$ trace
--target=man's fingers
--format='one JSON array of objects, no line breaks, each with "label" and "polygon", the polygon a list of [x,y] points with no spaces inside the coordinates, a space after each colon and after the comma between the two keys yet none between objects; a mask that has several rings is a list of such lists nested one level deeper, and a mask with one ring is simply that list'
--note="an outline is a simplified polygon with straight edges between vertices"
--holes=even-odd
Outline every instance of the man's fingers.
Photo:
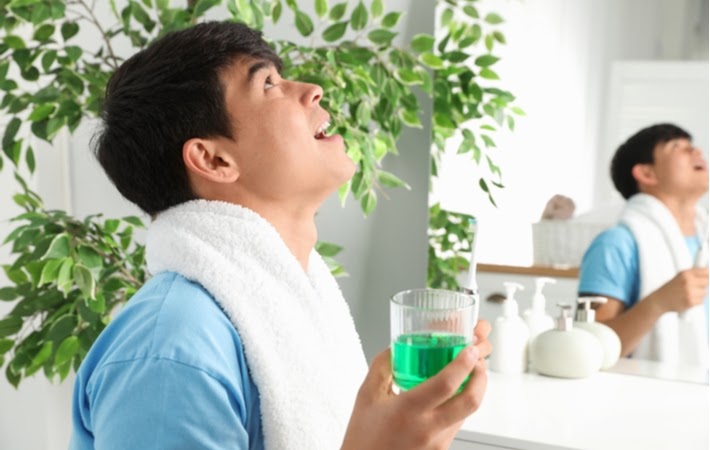
[{"label": "man's fingers", "polygon": [[464,419],[477,410],[481,405],[487,384],[487,379],[486,364],[485,360],[480,359],[477,363],[472,374],[461,392],[448,400],[437,408],[436,415],[436,420],[443,426],[449,426],[458,422]]},{"label": "man's fingers", "polygon": [[383,394],[389,394],[391,390],[392,377],[391,356],[391,350],[388,348],[375,356],[364,381],[360,389],[360,395],[365,395],[370,398]]},{"label": "man's fingers", "polygon": [[421,410],[426,410],[435,408],[445,402],[454,395],[468,375],[470,374],[479,358],[479,350],[474,346],[468,346],[460,352],[456,358],[433,377],[413,389],[402,394],[402,396],[408,398],[408,401],[412,403],[412,407]]}]

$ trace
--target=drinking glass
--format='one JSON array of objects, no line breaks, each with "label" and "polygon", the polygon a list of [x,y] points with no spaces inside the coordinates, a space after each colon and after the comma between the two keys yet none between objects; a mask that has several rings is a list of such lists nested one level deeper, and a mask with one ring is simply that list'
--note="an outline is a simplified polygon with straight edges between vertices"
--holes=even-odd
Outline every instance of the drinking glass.
[{"label": "drinking glass", "polygon": [[455,358],[461,350],[472,343],[474,327],[478,317],[478,297],[459,292],[440,289],[414,289],[400,292],[391,297],[390,306],[392,366],[395,385],[401,390],[409,390],[436,374]]}]

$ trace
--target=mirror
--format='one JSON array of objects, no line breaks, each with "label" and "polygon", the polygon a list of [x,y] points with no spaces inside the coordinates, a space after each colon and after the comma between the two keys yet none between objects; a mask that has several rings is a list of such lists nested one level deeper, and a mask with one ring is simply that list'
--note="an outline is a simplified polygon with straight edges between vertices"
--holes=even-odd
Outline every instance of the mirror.
[{"label": "mirror", "polygon": [[514,132],[500,131],[492,134],[497,146],[488,152],[502,168],[504,188],[493,193],[499,207],[492,206],[477,186],[478,174],[483,168],[470,161],[470,155],[455,155],[457,143],[453,142],[440,167],[440,178],[433,188],[431,201],[441,201],[442,208],[474,215],[479,221],[478,262],[513,266],[533,266],[533,223],[538,222],[548,200],[558,193],[571,198],[575,205],[575,217],[589,225],[562,239],[571,248],[555,248],[554,236],[560,236],[560,230],[537,230],[536,251],[557,252],[556,259],[574,268],[595,233],[613,222],[622,200],[612,186],[608,173],[611,156],[620,143],[640,128],[661,121],[671,121],[688,130],[708,158],[708,4],[706,0],[652,0],[647,2],[578,0],[574,1],[546,0],[533,2],[497,2],[486,5],[505,19],[506,45],[494,48],[493,53],[502,59],[493,67],[500,76],[499,87],[517,95],[516,104],[525,110],[527,115],[517,119]]}]

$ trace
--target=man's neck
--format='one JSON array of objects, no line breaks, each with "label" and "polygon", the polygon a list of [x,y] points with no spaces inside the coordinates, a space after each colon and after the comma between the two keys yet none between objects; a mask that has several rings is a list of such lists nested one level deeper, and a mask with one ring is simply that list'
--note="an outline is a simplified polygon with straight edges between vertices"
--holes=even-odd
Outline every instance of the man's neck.
[{"label": "man's neck", "polygon": [[689,236],[693,235],[698,231],[695,229],[696,209],[696,205],[700,198],[690,197],[681,199],[673,196],[658,194],[652,194],[662,202],[669,210],[679,225],[683,235]]},{"label": "man's neck", "polygon": [[317,241],[317,230],[314,219],[316,213],[298,212],[299,213],[287,212],[273,208],[264,208],[266,209],[256,211],[270,223],[277,231],[289,249],[294,255],[303,268],[304,272],[308,270],[309,257]]}]

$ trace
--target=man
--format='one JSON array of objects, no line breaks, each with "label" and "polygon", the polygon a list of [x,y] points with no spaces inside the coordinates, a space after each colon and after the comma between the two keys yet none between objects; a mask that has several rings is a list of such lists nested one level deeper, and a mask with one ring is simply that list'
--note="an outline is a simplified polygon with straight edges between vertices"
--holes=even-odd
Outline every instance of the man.
[{"label": "man", "polygon": [[708,191],[708,167],[700,150],[692,145],[691,136],[684,130],[672,124],[658,124],[640,130],[618,148],[611,162],[611,176],[617,190],[627,201],[618,225],[600,234],[593,242],[583,258],[580,270],[579,295],[598,295],[608,298],[597,310],[596,318],[616,331],[622,341],[622,356],[707,367],[708,353],[708,303],[707,299],[708,275],[706,253],[699,254],[701,245],[707,244],[707,212],[698,209],[698,200]]},{"label": "man", "polygon": [[[105,171],[122,194],[154,218],[147,233],[146,259],[153,278],[139,291],[96,341],[78,372],[74,395],[72,449],[199,449],[447,449],[464,418],[477,409],[485,390],[488,323],[476,329],[478,344],[467,349],[435,377],[401,396],[392,394],[389,350],[378,354],[368,372],[351,317],[338,286],[313,248],[318,235],[313,219],[322,202],[355,172],[340,136],[326,134],[330,116],[319,105],[323,92],[318,86],[281,79],[281,62],[258,32],[240,24],[212,22],[169,34],[123,63],[107,85],[102,128],[95,140],[96,154]],[[457,388],[473,370],[471,380],[458,395]]]}]

